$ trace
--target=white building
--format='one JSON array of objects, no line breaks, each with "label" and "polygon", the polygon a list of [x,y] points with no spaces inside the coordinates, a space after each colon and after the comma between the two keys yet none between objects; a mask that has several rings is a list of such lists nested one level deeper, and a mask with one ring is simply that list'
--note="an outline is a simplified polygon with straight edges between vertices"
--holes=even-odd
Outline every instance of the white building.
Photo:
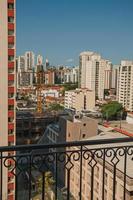
[{"label": "white building", "polygon": [[65,108],[70,109],[75,109],[76,111],[89,110],[93,110],[95,107],[95,95],[94,91],[91,91],[87,89],[75,89],[77,90],[73,90],[67,91],[65,93]]},{"label": "white building", "polygon": [[39,55],[37,57],[37,65],[43,65],[43,56]]},{"label": "white building", "polygon": [[125,60],[121,61],[121,64],[119,69],[118,86],[117,96],[119,103],[123,103],[122,104],[127,110],[132,111],[133,111],[133,61],[123,61]]},{"label": "white building", "polygon": [[17,64],[17,87],[26,86],[32,86],[33,84],[33,77],[34,61],[34,53],[32,52],[25,52],[25,55],[24,56],[20,56],[18,57],[16,62]]},{"label": "white building", "polygon": [[59,91],[55,89],[48,89],[46,90],[42,90],[41,93],[42,93],[44,97],[50,96],[51,97],[59,98]]},{"label": "white building", "polygon": [[112,70],[111,84],[111,88],[116,89],[117,89],[117,81],[118,75],[119,65],[113,65]]},{"label": "white building", "polygon": [[22,72],[25,71],[25,57],[23,56],[19,56],[17,59],[17,70],[18,72]]},{"label": "white building", "polygon": [[27,52],[25,52],[25,71],[32,70],[34,68],[35,64],[35,57],[33,52],[29,51]]},{"label": "white building", "polygon": [[64,83],[77,83],[78,81],[79,67],[78,66],[71,68],[72,67],[68,67],[64,68],[64,78],[63,76]]},{"label": "white building", "polygon": [[89,52],[83,52],[80,54],[79,73],[79,87],[82,88],[87,88],[91,90],[95,91],[96,97],[97,97],[101,100],[103,100],[104,96],[104,91],[105,87],[109,88],[110,86],[110,79],[108,73],[105,73],[106,70],[111,70],[111,66],[112,66],[111,62],[102,58],[101,55],[93,52]]},{"label": "white building", "polygon": [[105,69],[105,76],[104,85],[104,89],[108,89],[108,91],[111,87],[112,75],[112,63],[108,61],[107,60],[107,65]]}]

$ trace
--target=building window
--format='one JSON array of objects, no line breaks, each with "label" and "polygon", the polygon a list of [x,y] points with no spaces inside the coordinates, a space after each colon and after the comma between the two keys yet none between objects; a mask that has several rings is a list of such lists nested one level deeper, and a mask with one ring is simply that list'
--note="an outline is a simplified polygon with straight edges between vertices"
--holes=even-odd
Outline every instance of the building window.
[{"label": "building window", "polygon": [[14,30],[8,30],[8,34],[9,36],[14,35]]},{"label": "building window", "polygon": [[9,23],[13,23],[14,21],[14,17],[8,17],[8,21]]},{"label": "building window", "polygon": [[14,56],[8,56],[8,61],[14,61]]},{"label": "building window", "polygon": [[105,173],[105,184],[107,187],[107,181],[108,177],[107,173]]},{"label": "building window", "polygon": [[8,44],[8,48],[11,49],[15,48],[14,47],[14,44]]},{"label": "building window", "polygon": [[14,9],[14,4],[12,3],[8,3],[8,9]]}]

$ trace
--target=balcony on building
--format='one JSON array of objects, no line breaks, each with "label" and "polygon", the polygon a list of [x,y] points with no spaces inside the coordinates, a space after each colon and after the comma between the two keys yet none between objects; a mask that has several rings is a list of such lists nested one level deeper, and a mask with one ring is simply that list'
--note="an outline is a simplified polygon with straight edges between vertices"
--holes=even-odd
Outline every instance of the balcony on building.
[{"label": "balcony on building", "polygon": [[14,23],[8,23],[8,30],[14,30]]},{"label": "balcony on building", "polygon": [[8,36],[8,44],[14,44],[14,36]]},{"label": "balcony on building", "polygon": [[[42,199],[59,200],[57,199],[66,200],[92,200],[97,199],[102,200],[106,199],[115,200],[132,200],[133,196],[133,174],[132,170],[133,162],[133,137],[128,137],[109,139],[92,139],[73,142],[69,142],[48,144],[25,145],[19,146],[10,146],[10,145],[14,144],[14,135],[9,135],[9,145],[8,147],[0,147],[1,157],[3,165],[2,166],[2,171],[5,167],[8,171],[8,194],[13,195],[13,199],[18,200],[23,195],[23,199],[32,200]],[[9,130],[12,130],[15,126],[10,124]],[[15,184],[13,181],[13,176],[15,179]],[[5,152],[9,152],[6,155]],[[11,155],[10,152],[14,152]],[[1,186],[2,184],[2,178],[1,180]],[[2,194],[0,193],[2,200]]]},{"label": "balcony on building", "polygon": [[9,60],[8,65],[8,69],[14,69],[14,62],[10,62]]},{"label": "balcony on building", "polygon": [[9,110],[8,113],[8,117],[14,117],[14,111],[13,110]]},{"label": "balcony on building", "polygon": [[11,4],[9,3],[14,4],[14,0],[8,0],[8,4]]},{"label": "balcony on building", "polygon": [[8,81],[14,81],[14,74],[8,74]]},{"label": "balcony on building", "polygon": [[[8,10],[8,17],[13,17],[14,19],[14,9],[9,9]],[[11,4],[10,3],[10,8],[11,8]]]}]

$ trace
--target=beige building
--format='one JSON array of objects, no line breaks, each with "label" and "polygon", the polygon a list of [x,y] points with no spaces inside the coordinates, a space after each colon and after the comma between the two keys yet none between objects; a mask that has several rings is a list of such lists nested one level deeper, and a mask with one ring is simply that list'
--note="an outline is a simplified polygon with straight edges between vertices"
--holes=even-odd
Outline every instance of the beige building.
[{"label": "beige building", "polygon": [[118,81],[117,98],[120,104],[121,102],[123,106],[129,111],[133,111],[133,61],[121,61],[121,64],[119,68]]},{"label": "beige building", "polygon": [[[83,151],[82,170],[82,199],[85,200],[92,200],[91,195],[92,179],[90,178],[93,178],[93,199],[96,200],[103,200],[102,192],[103,186],[103,159],[101,159],[96,156],[95,156],[94,160],[91,161],[91,156],[90,158],[88,157],[89,151],[89,149],[93,149],[98,148],[104,149],[102,148],[110,147],[110,144],[106,145],[90,146],[87,146],[85,150],[87,150],[88,148],[88,152],[84,153]],[[104,199],[107,200],[112,200],[113,198],[114,190],[113,186],[114,174],[114,164],[112,163],[117,163],[116,167],[115,186],[115,198],[116,200],[120,200],[124,199],[124,188],[124,155],[122,156],[117,151],[117,158],[113,159],[113,153],[114,153],[111,149],[107,151],[110,156],[106,156],[105,158],[104,179]],[[79,199],[80,189],[80,158],[77,162],[74,159],[70,161],[74,164],[71,170],[70,183],[70,191],[72,195],[73,195],[75,199]],[[128,156],[127,160],[126,173],[126,187],[125,194],[127,200],[132,200],[133,198],[132,194],[133,192],[133,183],[132,160],[132,156]],[[110,130],[106,133],[104,129],[104,132],[101,132],[101,134],[87,139],[92,140],[109,139],[126,137],[119,133],[115,132],[115,133]],[[76,147],[72,147],[71,150],[76,151],[80,150]],[[66,189],[67,187],[67,172],[66,174]],[[118,144],[122,146],[127,145],[126,143],[125,143],[123,144]],[[100,157],[100,151],[96,151],[99,155]],[[94,173],[92,176],[92,168]],[[112,152],[112,156],[110,155],[111,151]]]},{"label": "beige building", "polygon": [[[15,114],[15,80],[16,74],[15,76],[16,69],[15,64],[16,44],[15,39],[16,41],[16,27],[15,10],[16,12],[15,4],[15,0],[0,0],[0,146],[10,146],[15,144]],[[0,179],[2,179],[2,191],[0,191],[1,194],[2,192],[2,199],[4,200],[8,199],[9,200],[14,199],[14,190],[15,188],[14,177],[7,168],[3,167],[2,176]]]},{"label": "beige building", "polygon": [[95,107],[95,92],[93,91],[91,91],[87,89],[75,89],[77,90],[73,90],[67,91],[65,93],[65,108],[69,109],[73,109],[77,111],[88,110],[93,110]]},{"label": "beige building", "polygon": [[[96,120],[86,117],[82,117],[79,115],[72,116],[74,117],[68,116],[60,117],[59,122],[58,124],[52,124],[48,126],[43,136],[40,140],[39,143],[48,143],[52,144],[53,143],[55,144],[68,141],[77,141],[91,137],[97,135],[98,125]],[[64,164],[65,160],[63,162],[59,162],[58,165],[58,182],[63,188],[65,185],[65,168]],[[66,151],[66,148],[61,148],[63,149],[57,149],[60,151]],[[52,152],[57,150],[55,149],[50,149]],[[54,166],[55,168],[55,163]]]},{"label": "beige building", "polygon": [[89,51],[87,52],[82,52],[80,55],[79,60],[80,58],[79,65],[79,87],[82,88],[86,88],[94,91],[96,96],[99,100],[103,100],[104,98],[104,89],[109,88],[110,88],[111,80],[111,76],[109,76],[111,69],[112,65],[109,61],[102,58],[101,55],[93,52],[89,52]]}]

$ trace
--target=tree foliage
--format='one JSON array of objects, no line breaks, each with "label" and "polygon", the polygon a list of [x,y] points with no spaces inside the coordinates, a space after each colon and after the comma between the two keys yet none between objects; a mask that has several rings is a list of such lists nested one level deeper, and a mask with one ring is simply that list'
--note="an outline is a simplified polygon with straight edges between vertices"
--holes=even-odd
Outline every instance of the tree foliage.
[{"label": "tree foliage", "polygon": [[52,103],[50,104],[48,109],[51,111],[57,111],[65,109],[64,108],[64,107],[57,103]]},{"label": "tree foliage", "polygon": [[102,107],[101,111],[103,115],[103,117],[107,119],[107,120],[110,119],[114,119],[118,116],[116,115],[120,115],[120,113],[124,111],[123,110],[122,104],[121,104],[116,101],[112,101],[114,102],[109,102],[108,104],[104,104]]},{"label": "tree foliage", "polygon": [[71,83],[65,83],[64,85],[63,83],[64,90],[63,88],[62,93],[63,97],[65,95],[65,91],[74,90],[77,88],[78,88],[78,83],[73,83],[75,84]]}]

